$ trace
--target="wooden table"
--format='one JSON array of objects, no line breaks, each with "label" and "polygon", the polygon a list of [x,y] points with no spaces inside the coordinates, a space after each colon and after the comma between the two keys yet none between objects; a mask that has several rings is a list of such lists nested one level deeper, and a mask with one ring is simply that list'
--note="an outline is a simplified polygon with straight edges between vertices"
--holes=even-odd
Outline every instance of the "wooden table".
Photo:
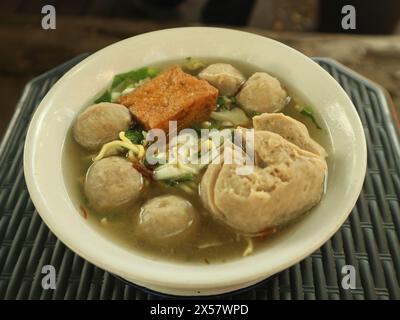
[{"label": "wooden table", "polygon": [[[119,40],[142,33],[159,29],[180,26],[174,22],[138,21],[85,17],[57,17],[57,30],[41,30],[40,16],[0,16],[0,36],[2,47],[0,54],[0,83],[2,103],[0,110],[0,136],[4,131],[25,84],[30,79],[84,52],[93,52]],[[277,40],[289,45],[309,56],[323,56],[333,58],[385,87],[391,96],[398,111],[400,104],[400,36],[364,36],[303,33],[279,33],[256,29],[244,29]]]}]

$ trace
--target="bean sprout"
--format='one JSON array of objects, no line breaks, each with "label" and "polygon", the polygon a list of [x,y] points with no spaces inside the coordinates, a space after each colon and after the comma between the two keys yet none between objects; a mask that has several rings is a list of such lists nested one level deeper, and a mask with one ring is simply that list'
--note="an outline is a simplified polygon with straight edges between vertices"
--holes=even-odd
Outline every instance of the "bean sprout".
[{"label": "bean sprout", "polygon": [[243,253],[243,257],[250,255],[253,252],[254,248],[254,247],[252,239],[250,237],[246,237],[246,240],[248,244],[244,252]]}]

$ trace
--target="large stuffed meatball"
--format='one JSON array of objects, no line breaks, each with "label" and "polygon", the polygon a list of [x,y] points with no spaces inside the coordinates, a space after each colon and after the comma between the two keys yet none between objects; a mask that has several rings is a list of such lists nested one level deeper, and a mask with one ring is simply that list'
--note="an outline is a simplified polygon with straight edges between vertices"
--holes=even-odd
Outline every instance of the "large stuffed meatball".
[{"label": "large stuffed meatball", "polygon": [[249,113],[270,113],[280,111],[285,105],[287,101],[287,94],[281,85],[278,79],[275,78],[264,72],[257,72],[252,75],[245,83],[237,96],[238,103]]},{"label": "large stuffed meatball", "polygon": [[133,168],[131,162],[123,158],[114,156],[95,161],[87,172],[84,188],[85,194],[88,199],[91,206],[98,211],[112,211],[127,208],[135,203],[138,198],[143,185],[143,180],[142,176],[137,170]]},{"label": "large stuffed meatball", "polygon": [[199,74],[199,78],[203,79],[207,81],[212,85],[218,89],[220,95],[231,96],[235,95],[238,90],[240,86],[245,80],[245,78],[242,73],[232,66],[232,65],[224,63],[216,63],[210,65],[203,70]]},{"label": "large stuffed meatball", "polygon": [[201,180],[200,191],[201,198],[205,206],[209,209],[212,216],[226,224],[238,232],[252,235],[262,232],[267,229],[281,226],[296,218],[317,204],[321,199],[326,170],[326,162],[319,155],[306,151],[291,143],[279,135],[268,131],[254,131],[254,140],[255,163],[253,172],[245,175],[237,175],[237,169],[241,166],[237,164],[210,164]]},{"label": "large stuffed meatball", "polygon": [[296,145],[302,149],[313,153],[318,155],[323,158],[327,157],[327,153],[324,148],[311,138],[308,131],[306,126],[302,123],[293,118],[292,118],[281,113],[265,113],[258,116],[253,117],[253,123],[254,129],[258,131],[263,130],[273,132],[278,134],[290,142]]},{"label": "large stuffed meatball", "polygon": [[128,129],[131,122],[131,116],[129,111],[125,106],[112,103],[99,103],[89,107],[77,117],[73,127],[73,135],[76,141],[82,146],[90,150],[99,150],[103,144],[117,139],[120,132]]}]

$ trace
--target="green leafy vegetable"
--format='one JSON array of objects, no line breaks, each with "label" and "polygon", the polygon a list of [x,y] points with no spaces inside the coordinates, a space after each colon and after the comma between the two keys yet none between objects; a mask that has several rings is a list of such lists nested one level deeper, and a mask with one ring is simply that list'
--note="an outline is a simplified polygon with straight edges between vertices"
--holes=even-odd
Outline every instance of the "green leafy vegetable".
[{"label": "green leafy vegetable", "polygon": [[188,173],[173,179],[166,180],[164,181],[167,185],[172,187],[176,186],[181,183],[184,182],[193,181],[194,176],[192,173]]},{"label": "green leafy vegetable", "polygon": [[237,103],[236,99],[235,97],[219,96],[217,100],[217,103],[218,109],[225,110],[229,110],[233,108]]},{"label": "green leafy vegetable", "polygon": [[153,68],[149,67],[144,67],[142,68],[125,73],[118,74],[114,76],[111,87],[110,89],[105,91],[99,98],[95,100],[95,103],[106,102],[113,102],[122,94],[125,89],[129,88],[133,88],[141,81],[147,79],[154,78],[159,73],[158,69]]},{"label": "green leafy vegetable", "polygon": [[262,114],[261,112],[253,111],[251,111],[250,114],[251,118],[252,117],[258,116]]},{"label": "green leafy vegetable", "polygon": [[213,129],[220,129],[220,127],[218,123],[213,119],[209,119],[208,122],[210,122],[210,126],[209,126],[206,128],[210,130]]},{"label": "green leafy vegetable", "polygon": [[221,107],[225,106],[225,97],[223,96],[219,96],[217,100],[217,104]]},{"label": "green leafy vegetable", "polygon": [[318,129],[322,129],[323,128],[319,125],[314,116],[314,113],[311,107],[307,106],[305,106],[300,110],[300,114],[309,118],[314,124]]},{"label": "green leafy vegetable", "polygon": [[137,124],[125,132],[125,136],[131,141],[135,144],[141,144],[144,139],[143,130],[143,128],[139,125]]},{"label": "green leafy vegetable", "polygon": [[219,130],[220,128],[220,126],[217,121],[213,120],[214,119],[210,119],[201,123],[193,123],[191,126],[192,129],[196,131],[198,137],[202,136],[201,135],[201,129],[209,129],[207,130],[215,129]]},{"label": "green leafy vegetable", "polygon": [[201,68],[203,68],[207,65],[201,60],[196,58],[188,57],[185,59],[184,66],[183,64],[184,68],[185,68],[191,71],[194,71]]},{"label": "green leafy vegetable", "polygon": [[[139,69],[124,73],[118,74],[114,77],[111,87],[111,88],[114,92],[114,89],[118,87],[124,87],[121,89],[125,89],[128,86],[136,83],[147,78],[153,78],[157,75],[159,71],[157,69],[148,67],[144,67]],[[119,90],[122,91],[124,90]]]},{"label": "green leafy vegetable", "polygon": [[97,103],[106,102],[111,102],[111,94],[109,90],[108,90],[104,92],[100,97],[95,100],[96,105]]}]

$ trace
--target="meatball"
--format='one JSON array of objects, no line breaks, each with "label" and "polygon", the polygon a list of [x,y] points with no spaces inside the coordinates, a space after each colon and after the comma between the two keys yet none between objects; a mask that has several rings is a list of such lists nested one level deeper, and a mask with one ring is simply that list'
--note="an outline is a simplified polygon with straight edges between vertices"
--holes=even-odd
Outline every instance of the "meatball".
[{"label": "meatball", "polygon": [[98,150],[104,144],[117,139],[120,132],[128,129],[131,122],[131,116],[129,111],[125,106],[111,103],[99,103],[89,107],[78,116],[73,127],[73,135],[76,141],[82,146],[90,150]]},{"label": "meatball", "polygon": [[296,145],[302,149],[313,153],[318,155],[324,159],[327,155],[325,149],[310,137],[309,133],[306,126],[303,123],[281,113],[275,113],[269,114],[265,113],[258,116],[253,117],[253,125],[255,130],[261,130],[270,131],[278,134],[290,142]]},{"label": "meatball", "polygon": [[249,113],[255,112],[260,113],[270,113],[280,111],[285,106],[287,99],[287,94],[277,79],[264,72],[257,72],[250,77],[243,86],[237,96],[238,103]]},{"label": "meatball", "polygon": [[175,243],[187,238],[195,229],[196,221],[197,219],[195,211],[191,203],[183,198],[173,195],[164,195],[152,199],[146,202],[142,207],[139,217],[139,222],[137,227],[137,231],[141,238],[146,241],[161,245]]},{"label": "meatball", "polygon": [[94,162],[87,172],[84,187],[85,194],[91,206],[98,211],[113,211],[126,208],[134,204],[138,198],[143,185],[142,175],[136,170],[128,160],[120,157],[113,156]]},{"label": "meatball", "polygon": [[240,86],[245,80],[245,78],[242,73],[232,66],[232,65],[224,63],[216,63],[210,65],[203,70],[199,74],[199,78],[203,79],[207,81],[212,85],[218,89],[220,95],[231,96],[235,95],[238,90]]},{"label": "meatball", "polygon": [[200,185],[200,195],[205,206],[209,209],[212,216],[239,232],[252,235],[259,233],[267,229],[281,226],[296,218],[317,204],[321,200],[326,169],[326,162],[317,155],[299,148],[277,134],[266,131],[254,131],[255,166],[253,172],[246,175],[238,175],[236,169],[241,166],[237,164],[222,164],[222,166],[212,165],[208,167]]}]

